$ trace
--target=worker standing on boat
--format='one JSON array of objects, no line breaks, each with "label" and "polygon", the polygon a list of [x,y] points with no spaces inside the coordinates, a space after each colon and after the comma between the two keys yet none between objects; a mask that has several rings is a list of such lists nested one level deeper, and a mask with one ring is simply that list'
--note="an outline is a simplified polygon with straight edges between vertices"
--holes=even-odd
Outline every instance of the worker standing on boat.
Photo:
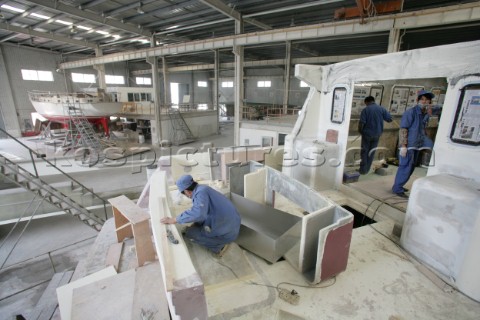
[{"label": "worker standing on boat", "polygon": [[165,224],[178,224],[194,223],[186,229],[185,237],[191,241],[205,247],[216,254],[220,257],[226,252],[230,243],[234,241],[238,237],[241,221],[240,215],[230,200],[220,193],[209,186],[201,185],[194,181],[191,175],[183,175],[176,182],[179,191],[183,194],[192,199],[192,207],[176,217],[166,217],[160,220]]},{"label": "worker standing on boat", "polygon": [[407,191],[404,187],[413,172],[418,159],[419,154],[422,149],[432,150],[433,145],[433,141],[427,137],[425,129],[432,111],[431,101],[434,97],[433,93],[424,90],[420,90],[417,95],[417,104],[412,108],[406,110],[402,116],[401,120],[399,138],[399,166],[396,175],[394,184],[392,188],[393,193],[404,198],[409,198],[405,193]]},{"label": "worker standing on boat", "polygon": [[369,171],[374,158],[376,149],[381,135],[383,132],[383,121],[392,122],[392,118],[389,112],[384,108],[375,103],[375,100],[373,96],[367,96],[364,100],[366,107],[362,110],[359,121],[358,130],[362,137],[361,146],[361,161],[359,170],[360,174],[367,174]]}]

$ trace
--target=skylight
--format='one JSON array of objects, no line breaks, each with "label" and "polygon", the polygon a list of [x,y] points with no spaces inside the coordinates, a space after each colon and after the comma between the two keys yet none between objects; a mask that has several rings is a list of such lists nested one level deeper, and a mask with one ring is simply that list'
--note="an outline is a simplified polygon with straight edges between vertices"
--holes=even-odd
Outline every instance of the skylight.
[{"label": "skylight", "polygon": [[55,20],[55,22],[65,25],[68,25],[69,26],[73,24],[72,22],[68,22],[63,20]]},{"label": "skylight", "polygon": [[46,19],[44,20],[50,19],[50,17],[43,15],[35,13],[31,13],[30,15],[34,17],[35,17],[42,19]]},{"label": "skylight", "polygon": [[9,5],[4,4],[0,6],[3,7],[1,8],[8,10],[16,12],[21,13],[25,12],[25,10],[19,8],[13,7]]}]

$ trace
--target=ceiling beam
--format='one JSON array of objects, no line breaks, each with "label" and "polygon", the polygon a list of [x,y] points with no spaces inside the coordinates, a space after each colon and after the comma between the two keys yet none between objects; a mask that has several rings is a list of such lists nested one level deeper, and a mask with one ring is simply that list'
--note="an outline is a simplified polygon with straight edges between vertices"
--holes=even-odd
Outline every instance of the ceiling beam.
[{"label": "ceiling beam", "polygon": [[83,10],[87,8],[93,7],[102,3],[106,1],[107,0],[94,0],[92,1],[88,1],[83,3],[78,6],[78,8]]},{"label": "ceiling beam", "polygon": [[17,26],[13,26],[9,24],[0,22],[0,29],[18,33],[33,36],[52,40],[66,43],[78,46],[82,46],[92,48],[96,48],[97,46],[95,43],[91,42],[77,40],[62,36],[55,35],[48,33],[36,31],[28,28],[19,27]]},{"label": "ceiling beam", "polygon": [[334,37],[353,34],[365,34],[374,32],[387,31],[394,29],[406,29],[448,24],[470,22],[480,20],[480,2],[475,2],[445,7],[394,14],[386,16],[377,16],[371,19],[367,18],[362,21],[358,19],[287,28],[244,34],[188,42],[161,47],[144,49],[127,52],[122,52],[95,58],[91,58],[78,61],[61,63],[61,68],[67,69],[135,59],[142,59],[153,56],[166,56],[174,54],[204,51],[232,47],[236,45],[251,45],[303,39],[315,39],[327,37]]},{"label": "ceiling beam", "polygon": [[230,7],[223,2],[219,0],[199,0],[199,1],[208,6],[220,12],[225,15],[238,21],[241,20],[242,17],[240,13],[234,9]]},{"label": "ceiling beam", "polygon": [[[329,64],[373,56],[370,54],[365,54],[361,55],[353,55],[331,56],[318,57],[300,58],[292,59],[292,64]],[[214,69],[214,64],[201,64],[199,65],[194,65],[175,67],[169,67],[168,72],[182,72],[189,71],[212,70]],[[285,65],[285,59],[274,59],[272,60],[248,61],[244,61],[244,67],[275,66]],[[133,75],[147,75],[152,73],[152,69],[146,69],[144,70],[136,70],[130,73]],[[228,62],[226,63],[220,63],[220,69],[234,69],[234,62]],[[162,68],[158,68],[159,72],[161,72]]]},{"label": "ceiling beam", "polygon": [[68,5],[58,1],[46,0],[28,0],[28,2],[47,8],[64,13],[74,16],[78,18],[88,20],[102,24],[108,26],[129,32],[135,34],[143,36],[150,37],[151,36],[151,32],[143,29],[131,24],[127,24],[107,17],[103,17],[99,15],[79,9],[75,7]]},{"label": "ceiling beam", "polygon": [[[208,6],[237,21],[240,21],[242,18],[242,14],[230,7],[220,0],[200,0],[200,2],[201,2]],[[243,19],[245,23],[246,22],[256,26],[264,30],[270,30],[273,28],[272,27],[266,24],[260,22],[252,18]]]},{"label": "ceiling beam", "polygon": [[[199,3],[198,2],[198,0],[189,0],[191,1],[182,2],[178,4],[169,5],[155,9],[155,10],[145,12],[144,14],[136,14],[128,17],[124,17],[122,20],[126,22],[137,19],[137,18],[147,16],[155,16],[160,19],[163,20],[162,16],[171,12],[175,12],[178,10],[186,11],[184,9],[191,5]],[[175,15],[175,20],[179,17]],[[148,25],[143,26],[148,28]],[[195,12],[196,14],[198,13],[199,15],[199,12]],[[146,1],[145,3],[141,2],[146,5]]]}]

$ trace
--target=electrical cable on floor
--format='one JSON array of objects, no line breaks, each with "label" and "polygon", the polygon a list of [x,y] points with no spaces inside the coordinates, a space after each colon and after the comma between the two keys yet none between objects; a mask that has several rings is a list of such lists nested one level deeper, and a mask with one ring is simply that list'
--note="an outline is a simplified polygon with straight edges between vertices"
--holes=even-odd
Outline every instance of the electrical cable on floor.
[{"label": "electrical cable on floor", "polygon": [[374,198],[369,204],[366,209],[364,213],[363,212],[363,217],[361,221],[360,226],[363,226],[364,224],[364,220],[367,215],[368,210],[369,210],[371,205],[376,201],[378,201],[382,202],[381,200]]},{"label": "electrical cable on floor", "polygon": [[38,209],[47,195],[44,195],[33,212],[28,221],[21,232],[10,251],[7,255],[5,259],[0,267],[0,271],[4,266],[8,259],[20,240],[27,228],[32,220]]},{"label": "electrical cable on floor", "polygon": [[367,207],[363,215],[362,222],[361,220],[360,226],[361,226],[365,225],[363,224],[365,217],[368,217],[367,213],[370,208],[370,207],[375,201],[379,201],[381,202],[379,206],[375,209],[374,213],[371,218],[368,219],[374,220],[375,215],[379,208],[383,205],[390,205],[395,204],[402,203],[405,201],[409,201],[407,200],[391,203],[384,202],[387,200],[396,197],[396,195],[393,195],[383,199],[373,199]]},{"label": "electrical cable on floor", "polygon": [[4,239],[3,239],[1,244],[0,245],[0,250],[6,242],[6,241],[10,236],[16,228],[19,223],[24,216],[31,205],[35,200],[37,198],[37,194],[35,194],[35,195],[32,199],[28,205],[25,209],[21,216],[18,218],[16,222],[12,227],[9,232]]},{"label": "electrical cable on floor", "polygon": [[335,284],[336,282],[336,275],[335,277],[329,279],[333,279],[333,282],[327,285],[319,286],[306,285],[298,284],[287,282],[281,282],[276,285],[276,286],[259,283],[252,281],[248,281],[240,279],[240,278],[231,267],[215,259],[211,259],[213,260],[217,263],[230,270],[235,277],[239,280],[247,284],[261,286],[272,288],[275,288],[279,294],[281,290],[280,285],[284,284],[288,284],[294,286],[311,289],[317,289],[329,287]]}]

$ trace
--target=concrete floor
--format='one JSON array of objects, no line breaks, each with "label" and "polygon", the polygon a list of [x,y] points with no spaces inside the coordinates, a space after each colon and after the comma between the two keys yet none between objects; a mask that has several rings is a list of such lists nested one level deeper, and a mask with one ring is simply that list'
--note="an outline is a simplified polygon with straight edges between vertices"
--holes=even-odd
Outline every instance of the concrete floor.
[{"label": "concrete floor", "polygon": [[[297,272],[284,260],[271,264],[235,245],[222,262],[209,258],[203,249],[193,245],[188,247],[201,275],[204,279],[210,319],[415,319],[478,319],[480,304],[447,286],[437,277],[415,261],[394,242],[398,239],[391,235],[394,223],[383,222],[354,229],[347,270],[333,279],[325,281],[314,288],[308,286],[302,275]],[[0,319],[10,319],[19,314],[26,315],[34,307],[54,273],[74,269],[78,262],[87,257],[97,233],[76,219],[65,215],[32,221],[11,254],[7,257],[26,223],[22,222],[6,241],[11,225],[0,226],[0,265],[5,265],[0,270]],[[87,174],[79,167],[78,178],[99,191],[107,192],[117,188],[128,190],[142,187],[147,179],[144,173],[136,174],[122,168],[103,170],[90,170]],[[211,142],[217,147],[226,147],[233,144],[233,124],[224,124],[220,135],[191,144],[172,148],[172,152],[181,152],[190,147],[199,148],[206,142]],[[299,293],[300,301],[298,305],[292,305],[278,298],[276,286],[290,290],[294,289]],[[370,180],[375,184],[376,174],[360,177],[357,187]],[[232,274],[231,269],[240,266],[245,266],[242,273]],[[5,151],[7,146],[2,141],[0,151]],[[28,154],[11,153],[26,158]]]}]

